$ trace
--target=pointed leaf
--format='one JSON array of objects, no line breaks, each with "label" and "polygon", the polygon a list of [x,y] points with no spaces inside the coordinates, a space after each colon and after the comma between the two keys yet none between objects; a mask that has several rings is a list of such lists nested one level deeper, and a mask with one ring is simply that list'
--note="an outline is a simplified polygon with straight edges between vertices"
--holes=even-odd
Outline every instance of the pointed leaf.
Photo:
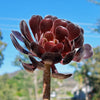
[{"label": "pointed leaf", "polygon": [[34,58],[31,56],[29,56],[30,59],[34,67],[36,67],[41,70],[44,70],[45,69],[43,63],[39,62]]},{"label": "pointed leaf", "polygon": [[17,38],[21,41],[24,42],[24,40],[22,34],[17,31],[12,31],[12,32],[16,38]]},{"label": "pointed leaf", "polygon": [[56,73],[52,73],[52,76],[53,78],[64,79],[68,78],[72,76],[72,74],[66,74]]},{"label": "pointed leaf", "polygon": [[67,64],[71,62],[74,57],[75,53],[75,49],[74,51],[72,51],[65,56],[63,60],[63,64]]},{"label": "pointed leaf", "polygon": [[30,44],[27,39],[22,36],[22,34],[20,34],[20,33],[16,31],[12,31],[12,32],[16,38],[17,38],[21,41],[24,42],[25,46],[30,50],[31,49]]},{"label": "pointed leaf", "polygon": [[25,70],[29,72],[33,73],[33,71],[37,68],[32,65],[34,64],[28,63],[30,64],[25,63],[20,60],[20,61],[22,64]]},{"label": "pointed leaf", "polygon": [[73,50],[72,49],[71,43],[66,36],[64,43],[64,48],[63,53],[67,53]]},{"label": "pointed leaf", "polygon": [[82,34],[84,34],[84,32],[83,28],[80,27],[81,33]]},{"label": "pointed leaf", "polygon": [[26,50],[22,47],[20,45],[15,38],[13,34],[10,34],[10,35],[12,42],[16,49],[25,54],[32,54],[30,52]]},{"label": "pointed leaf", "polygon": [[33,42],[33,39],[30,32],[28,27],[25,21],[23,19],[20,23],[20,29],[22,33],[27,40],[31,42]]},{"label": "pointed leaf", "polygon": [[80,62],[83,57],[84,49],[84,47],[80,47],[82,48],[79,48],[75,55],[73,59],[73,61]]}]

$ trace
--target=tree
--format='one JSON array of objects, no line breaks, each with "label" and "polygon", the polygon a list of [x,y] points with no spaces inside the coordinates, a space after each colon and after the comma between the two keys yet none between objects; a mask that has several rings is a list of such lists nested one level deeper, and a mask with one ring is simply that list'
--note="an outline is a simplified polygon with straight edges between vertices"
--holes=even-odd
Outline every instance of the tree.
[{"label": "tree", "polygon": [[6,43],[1,40],[3,39],[2,34],[0,30],[0,68],[3,62],[4,57],[3,52],[7,45]]},{"label": "tree", "polygon": [[76,70],[74,76],[74,77],[77,81],[78,79],[81,84],[85,84],[87,86],[88,85],[92,87],[93,88],[92,93],[94,94],[94,98],[96,98],[96,100],[98,100],[99,97],[100,99],[99,93],[100,95],[100,85],[99,87],[100,81],[100,56],[99,58],[100,52],[100,47],[96,47],[95,49],[94,47],[94,56],[87,60],[83,60],[81,64],[77,64],[77,63],[72,64],[72,66],[75,66]]}]

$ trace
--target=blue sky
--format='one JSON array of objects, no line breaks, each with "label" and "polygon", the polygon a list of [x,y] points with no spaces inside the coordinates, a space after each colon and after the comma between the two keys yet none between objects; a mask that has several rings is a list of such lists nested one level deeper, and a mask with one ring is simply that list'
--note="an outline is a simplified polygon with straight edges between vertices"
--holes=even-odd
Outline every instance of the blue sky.
[{"label": "blue sky", "polygon": [[[46,15],[54,15],[60,18],[69,20],[78,24],[84,29],[85,33],[84,38],[85,36],[85,43],[89,43],[94,47],[99,46],[100,44],[100,35],[96,33],[95,33],[91,30],[96,27],[96,23],[99,18],[100,20],[100,6],[96,5],[92,3],[87,0],[8,0],[4,0],[0,1],[0,30],[2,31],[3,37],[4,39],[2,40],[8,44],[8,45],[5,51],[3,52],[5,56],[4,63],[0,69],[0,75],[6,73],[14,72],[15,71],[19,68],[12,66],[12,62],[17,54],[19,53],[14,47],[11,42],[10,37],[11,30],[18,30],[19,32],[19,24],[22,19],[26,20],[28,24],[28,18],[29,20],[32,15],[40,15],[43,17]],[[61,72],[65,72],[70,73],[68,72],[73,72],[74,69],[67,65],[65,66],[57,65],[58,70]]]}]

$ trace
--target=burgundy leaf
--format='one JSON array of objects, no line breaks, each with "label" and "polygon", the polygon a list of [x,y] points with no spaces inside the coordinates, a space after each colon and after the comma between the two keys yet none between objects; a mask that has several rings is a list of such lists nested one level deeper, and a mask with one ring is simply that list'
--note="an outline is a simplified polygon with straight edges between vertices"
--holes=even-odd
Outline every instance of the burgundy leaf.
[{"label": "burgundy leaf", "polygon": [[16,49],[25,54],[33,55],[28,51],[26,50],[22,47],[20,45],[15,38],[13,34],[10,34],[10,35],[12,42]]},{"label": "burgundy leaf", "polygon": [[32,72],[37,68],[32,65],[34,64],[28,63],[28,64],[23,62],[20,60],[19,60],[22,64],[25,70],[29,72]]},{"label": "burgundy leaf", "polygon": [[40,26],[41,32],[45,33],[46,31],[50,31],[50,30],[52,27],[53,23],[52,19],[48,18],[45,18],[47,19],[43,19],[40,23]]},{"label": "burgundy leaf", "polygon": [[46,18],[44,19],[49,18],[53,20],[53,21],[57,19],[57,17],[55,16],[48,15],[44,17]]},{"label": "burgundy leaf", "polygon": [[68,37],[69,31],[67,30],[68,29],[62,26],[58,26],[56,29],[55,33],[56,39],[58,39],[60,42],[64,40],[66,35],[67,38]]},{"label": "burgundy leaf", "polygon": [[57,26],[61,26],[66,27],[67,26],[67,22],[63,20],[59,19],[57,19],[54,21],[53,30],[54,34]]},{"label": "burgundy leaf", "polygon": [[81,33],[82,34],[84,34],[84,30],[80,27]]},{"label": "burgundy leaf", "polygon": [[24,43],[28,50],[31,50],[31,46],[29,42],[25,39],[24,38]]},{"label": "burgundy leaf", "polygon": [[63,60],[63,64],[67,64],[71,62],[74,57],[75,53],[75,49],[74,51],[72,51],[65,56]]},{"label": "burgundy leaf", "polygon": [[45,69],[43,63],[39,62],[34,58],[31,56],[29,56],[30,59],[34,67],[38,67],[36,68],[43,70]]},{"label": "burgundy leaf", "polygon": [[17,38],[21,41],[24,42],[24,38],[23,38],[22,34],[17,31],[12,31],[12,32],[16,38]]},{"label": "burgundy leaf", "polygon": [[49,41],[53,41],[54,37],[53,33],[49,31],[47,31],[44,35],[45,38]]},{"label": "burgundy leaf", "polygon": [[52,47],[50,51],[53,52],[63,52],[61,51],[65,48],[64,47],[63,43],[59,43],[57,44],[53,47]]},{"label": "burgundy leaf", "polygon": [[79,37],[78,37],[74,40],[75,44],[75,48],[79,48],[83,46],[84,40],[83,34],[81,33]]},{"label": "burgundy leaf", "polygon": [[93,54],[93,47],[92,49],[91,45],[87,44],[84,44],[83,48],[84,46],[84,51],[83,58],[86,59],[90,58]]},{"label": "burgundy leaf", "polygon": [[43,47],[34,42],[31,43],[31,48],[34,54],[35,53],[38,57],[42,57],[41,56],[45,51]]},{"label": "burgundy leaf", "polygon": [[23,19],[20,23],[20,29],[23,35],[29,42],[33,42],[33,39],[30,32],[28,27],[25,21]]},{"label": "burgundy leaf", "polygon": [[82,48],[79,48],[75,55],[73,59],[73,61],[79,62],[83,57],[84,49],[84,47],[80,47]]},{"label": "burgundy leaf", "polygon": [[43,48],[44,47],[45,43],[49,41],[45,38],[42,38],[39,42],[39,46],[40,44]]},{"label": "burgundy leaf", "polygon": [[67,27],[67,28],[69,32],[68,40],[69,39],[71,41],[77,38],[80,34],[81,33],[80,28],[72,23],[69,23]]},{"label": "burgundy leaf", "polygon": [[27,40],[27,39],[22,36],[18,31],[12,31],[12,32],[14,35],[15,36],[21,41],[24,42],[25,46],[30,50],[31,49],[30,44]]},{"label": "burgundy leaf", "polygon": [[73,50],[72,49],[71,43],[66,36],[64,43],[64,49],[62,53],[66,53],[65,54]]},{"label": "burgundy leaf", "polygon": [[64,79],[68,78],[72,76],[72,74],[66,74],[56,73],[52,73],[52,76],[53,78]]},{"label": "burgundy leaf", "polygon": [[33,15],[29,21],[29,24],[35,38],[37,36],[35,35],[37,32],[38,39],[40,39],[40,30],[39,25],[42,19],[42,17],[38,15]]},{"label": "burgundy leaf", "polygon": [[51,42],[46,42],[44,46],[44,47],[47,53],[48,52],[52,50],[52,49],[56,44],[54,42],[50,41]]}]

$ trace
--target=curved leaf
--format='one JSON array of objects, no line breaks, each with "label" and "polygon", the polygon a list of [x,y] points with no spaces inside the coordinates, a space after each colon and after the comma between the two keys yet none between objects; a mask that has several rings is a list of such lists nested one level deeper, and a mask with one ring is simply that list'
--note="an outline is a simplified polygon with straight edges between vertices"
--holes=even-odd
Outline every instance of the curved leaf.
[{"label": "curved leaf", "polygon": [[92,49],[91,45],[87,44],[84,44],[84,51],[83,58],[86,59],[90,58],[93,54],[93,47]]},{"label": "curved leaf", "polygon": [[23,35],[29,42],[33,42],[33,39],[30,32],[28,27],[25,21],[23,19],[20,23],[20,29]]},{"label": "curved leaf", "polygon": [[53,78],[64,79],[68,78],[72,76],[72,74],[66,74],[56,73],[52,73],[52,76]]},{"label": "curved leaf", "polygon": [[24,38],[23,38],[22,34],[17,31],[12,31],[12,32],[16,38],[17,38],[21,41],[24,42]]},{"label": "curved leaf", "polygon": [[34,64],[28,63],[30,64],[25,63],[20,60],[20,61],[22,64],[25,70],[29,72],[33,73],[33,71],[37,68],[32,65]]},{"label": "curved leaf", "polygon": [[37,61],[34,57],[30,56],[29,57],[34,67],[38,67],[36,68],[43,70],[45,69],[43,63]]},{"label": "curved leaf", "polygon": [[17,41],[13,34],[10,34],[11,39],[13,44],[17,50],[19,50],[21,53],[33,55],[28,51],[26,50],[21,46],[20,45]]},{"label": "curved leaf", "polygon": [[66,55],[63,60],[63,64],[67,64],[71,62],[74,57],[75,53],[75,50],[71,52]]}]

